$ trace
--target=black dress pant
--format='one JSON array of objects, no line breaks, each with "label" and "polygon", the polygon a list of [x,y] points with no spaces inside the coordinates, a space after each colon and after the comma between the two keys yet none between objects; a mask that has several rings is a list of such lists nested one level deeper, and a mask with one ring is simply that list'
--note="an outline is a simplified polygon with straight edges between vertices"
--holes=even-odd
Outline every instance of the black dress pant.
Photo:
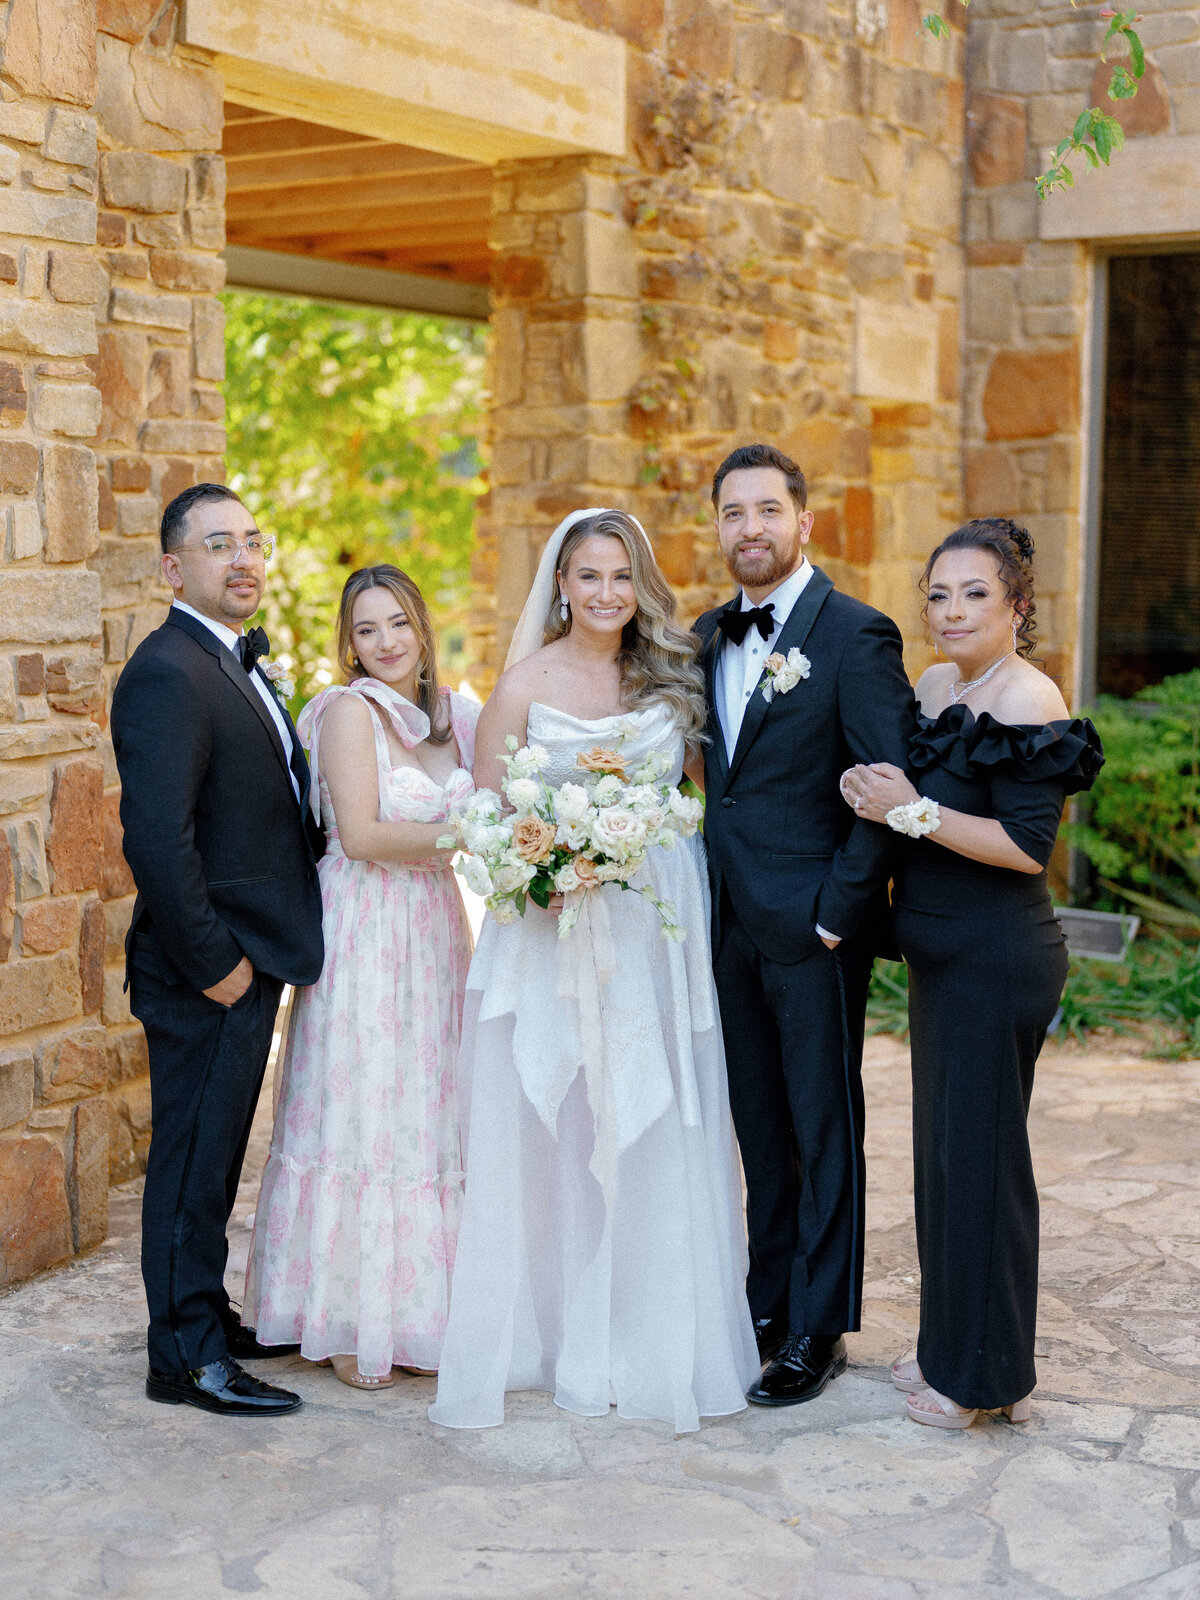
[{"label": "black dress pant", "polygon": [[227,1354],[225,1327],[232,1317],[223,1281],[228,1251],[226,1234],[270,1048],[283,983],[257,971],[246,994],[228,1009],[176,979],[150,933],[135,935],[130,962],[131,1009],[145,1029],[148,1043],[153,1124],[143,1199],[142,1266],[149,1313],[148,1346],[150,1367],[167,1373],[194,1370]]},{"label": "black dress pant", "polygon": [[722,908],[720,943],[714,961],[727,1062],[731,1108],[746,1178],[750,1268],[746,1287],[754,1319],[786,1315],[791,1332],[830,1337],[860,1326],[864,1239],[864,1118],[861,1066],[870,954],[847,941],[833,953],[823,947],[798,963],[776,963],[760,953],[726,903]]}]

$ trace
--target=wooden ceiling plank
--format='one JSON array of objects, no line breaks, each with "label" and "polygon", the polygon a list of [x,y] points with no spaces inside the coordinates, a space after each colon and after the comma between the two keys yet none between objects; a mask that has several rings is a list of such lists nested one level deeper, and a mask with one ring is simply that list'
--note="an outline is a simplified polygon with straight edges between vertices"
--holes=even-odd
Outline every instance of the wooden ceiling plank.
[{"label": "wooden ceiling plank", "polygon": [[276,154],[289,154],[300,150],[370,148],[380,146],[383,142],[371,137],[313,124],[297,119],[274,117],[267,121],[227,125],[224,134],[222,152],[227,160],[238,161]]},{"label": "wooden ceiling plank", "polygon": [[365,254],[429,244],[442,244],[448,249],[458,246],[469,247],[477,256],[486,252],[486,229],[476,220],[450,225],[430,219],[411,227],[382,230],[355,229],[346,231],[320,230],[311,226],[306,232],[274,232],[251,229],[230,231],[228,242],[249,247],[341,256],[350,252]]},{"label": "wooden ceiling plank", "polygon": [[491,185],[490,169],[401,146],[376,145],[369,147],[299,150],[239,158],[226,157],[229,192],[265,191],[306,187],[322,183],[344,183],[384,177],[438,175],[473,171],[479,175],[481,184]]},{"label": "wooden ceiling plank", "polygon": [[438,204],[471,203],[491,210],[490,184],[481,192],[475,174],[466,179],[449,175],[419,187],[401,180],[386,180],[357,185],[314,186],[296,190],[270,193],[228,194],[226,209],[227,222],[255,218],[263,223],[336,211],[365,216],[398,208]]}]

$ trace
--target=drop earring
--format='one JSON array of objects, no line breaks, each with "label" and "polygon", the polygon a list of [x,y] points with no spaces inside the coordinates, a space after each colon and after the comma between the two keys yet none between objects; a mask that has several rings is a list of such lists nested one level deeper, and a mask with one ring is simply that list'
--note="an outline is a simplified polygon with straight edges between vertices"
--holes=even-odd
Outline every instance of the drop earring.
[{"label": "drop earring", "polygon": [[1015,615],[1012,626],[1012,637],[1013,651],[1016,652],[1018,645],[1018,639],[1019,625],[1017,617]]},{"label": "drop earring", "polygon": [[560,617],[563,622],[567,621],[569,614],[569,605],[565,593],[560,593]]}]

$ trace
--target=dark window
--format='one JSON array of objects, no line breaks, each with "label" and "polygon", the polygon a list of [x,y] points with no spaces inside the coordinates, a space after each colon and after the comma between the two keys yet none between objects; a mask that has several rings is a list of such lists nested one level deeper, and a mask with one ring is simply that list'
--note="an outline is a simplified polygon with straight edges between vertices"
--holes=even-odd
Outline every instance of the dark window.
[{"label": "dark window", "polygon": [[1101,514],[1097,658],[1097,688],[1126,696],[1167,676],[1200,666],[1200,253],[1113,258],[1110,263]]}]

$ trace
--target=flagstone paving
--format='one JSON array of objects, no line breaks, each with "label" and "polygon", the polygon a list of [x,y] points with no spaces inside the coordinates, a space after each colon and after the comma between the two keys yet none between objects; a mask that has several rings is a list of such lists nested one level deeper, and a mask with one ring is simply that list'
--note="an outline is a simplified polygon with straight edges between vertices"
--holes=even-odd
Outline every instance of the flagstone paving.
[{"label": "flagstone paving", "polygon": [[[896,1041],[868,1044],[869,1176],[866,1317],[846,1374],[813,1404],[779,1411],[753,1409],[677,1439],[664,1427],[566,1415],[541,1393],[512,1397],[505,1427],[471,1434],[434,1429],[425,1416],[433,1381],[402,1378],[385,1394],[359,1395],[299,1359],[258,1368],[303,1392],[303,1411],[271,1422],[225,1419],[149,1403],[142,1397],[144,1308],[137,1265],[137,1192],[115,1194],[113,1237],[88,1259],[18,1287],[0,1299],[0,1592],[6,1600],[198,1600],[233,1592],[290,1600],[508,1600],[693,1596],[768,1600],[975,1600],[980,1596],[1195,1600],[1200,1587],[1200,1065],[1051,1047],[1040,1066],[1032,1120],[1043,1207],[1043,1268],[1034,1420],[1020,1428],[994,1419],[953,1435],[909,1424],[886,1368],[913,1338],[919,1298],[911,1217],[907,1053]],[[243,1259],[269,1113],[265,1097],[236,1220],[231,1284]]]}]

